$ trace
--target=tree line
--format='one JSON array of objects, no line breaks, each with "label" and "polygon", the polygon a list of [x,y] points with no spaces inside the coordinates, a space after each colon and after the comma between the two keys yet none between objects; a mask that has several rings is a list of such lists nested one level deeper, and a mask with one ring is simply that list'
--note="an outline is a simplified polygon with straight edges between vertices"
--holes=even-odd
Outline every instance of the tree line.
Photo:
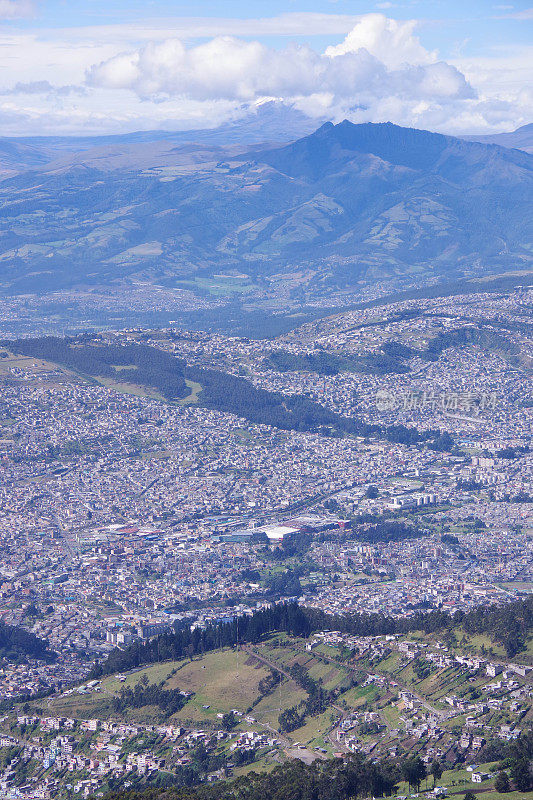
[{"label": "tree line", "polygon": [[115,648],[103,663],[94,665],[89,677],[93,678],[124,671],[148,664],[191,657],[219,648],[257,642],[266,635],[276,632],[283,632],[300,637],[306,637],[317,630],[334,630],[361,636],[403,634],[416,630],[443,634],[461,625],[468,634],[485,633],[505,647],[508,655],[512,657],[522,649],[533,626],[533,594],[528,597],[500,607],[490,606],[467,612],[456,612],[453,616],[443,611],[419,612],[409,617],[396,618],[374,613],[368,614],[354,613],[341,616],[331,615],[316,609],[299,606],[296,602],[279,603],[249,615],[242,615],[229,622],[221,622],[192,630],[186,627],[143,641],[135,642],[123,650]]},{"label": "tree line", "polygon": [[223,622],[209,625],[202,629],[196,628],[192,631],[187,627],[163,634],[144,642],[140,641],[135,642],[123,650],[116,648],[111,652],[103,664],[94,666],[90,674],[90,678],[121,672],[147,664],[192,657],[212,650],[249,642],[257,642],[266,634],[283,631],[296,636],[307,636],[311,631],[310,625],[304,610],[295,603],[282,603],[256,612],[252,616],[242,615],[229,622]]},{"label": "tree line", "polygon": [[371,761],[358,753],[346,759],[316,760],[310,765],[294,760],[281,765],[269,773],[252,772],[231,782],[219,781],[209,786],[200,786],[193,789],[167,788],[110,792],[104,800],[352,800],[372,796],[377,797],[390,796],[402,777],[401,769],[395,761],[389,760]]},{"label": "tree line", "polygon": [[376,635],[401,634],[416,630],[420,630],[429,633],[444,633],[460,626],[469,634],[485,634],[504,647],[508,656],[512,658],[523,649],[533,627],[533,595],[529,595],[525,598],[500,606],[483,606],[468,612],[458,611],[451,615],[443,611],[419,612],[409,617],[393,618],[380,614],[351,614],[344,616],[332,616],[316,609],[305,609],[312,630],[332,629],[355,635]]}]

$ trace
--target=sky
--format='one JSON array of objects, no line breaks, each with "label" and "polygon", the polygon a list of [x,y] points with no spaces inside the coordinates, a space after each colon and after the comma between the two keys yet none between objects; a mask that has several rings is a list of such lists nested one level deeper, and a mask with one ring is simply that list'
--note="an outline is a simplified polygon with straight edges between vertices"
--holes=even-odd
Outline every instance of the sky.
[{"label": "sky", "polygon": [[456,134],[502,132],[533,122],[533,2],[473,0],[255,0],[109,0],[0,0],[0,136],[89,135],[159,129],[178,130],[212,127],[255,111],[265,100],[276,99],[318,119],[387,122]]}]

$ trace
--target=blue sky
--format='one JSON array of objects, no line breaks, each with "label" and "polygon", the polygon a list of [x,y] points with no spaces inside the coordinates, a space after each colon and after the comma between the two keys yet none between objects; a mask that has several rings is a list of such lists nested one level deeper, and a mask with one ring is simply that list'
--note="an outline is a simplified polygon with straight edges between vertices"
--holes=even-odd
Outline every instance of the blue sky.
[{"label": "blue sky", "polygon": [[[485,2],[478,0],[427,0],[415,2],[368,2],[360,0],[273,0],[267,3],[262,0],[200,0],[196,4],[155,0],[115,0],[109,3],[102,0],[77,1],[51,0],[34,4],[35,15],[22,22],[28,28],[59,28],[108,24],[123,25],[129,22],[159,21],[174,20],[185,17],[259,19],[294,13],[318,13],[330,15],[356,15],[378,11],[398,19],[420,19],[425,44],[431,48],[438,47],[444,58],[452,56],[458,48],[464,48],[469,54],[486,55],[491,48],[531,43],[531,27],[525,24],[520,15],[532,8],[531,0],[523,2]],[[320,36],[314,32],[313,37],[318,46],[334,43],[334,36]],[[282,45],[284,37],[265,37],[273,45]],[[309,38],[304,34],[296,38]]]},{"label": "blue sky", "polygon": [[396,122],[455,133],[508,130],[533,120],[532,43],[533,8],[526,2],[471,0],[423,0],[362,2],[358,0],[200,0],[195,4],[164,0],[0,0],[0,135],[115,132],[153,128],[188,128],[214,125],[252,109],[270,97],[295,106],[310,116]]}]

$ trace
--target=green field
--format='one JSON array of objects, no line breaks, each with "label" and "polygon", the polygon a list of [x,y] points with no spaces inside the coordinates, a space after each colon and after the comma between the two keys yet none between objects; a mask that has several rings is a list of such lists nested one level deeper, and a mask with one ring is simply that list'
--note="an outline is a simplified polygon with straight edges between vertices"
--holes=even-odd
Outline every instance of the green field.
[{"label": "green field", "polygon": [[112,696],[118,693],[123,686],[133,688],[144,674],[151,683],[162,683],[165,689],[177,689],[194,694],[179,712],[171,718],[175,721],[190,721],[196,723],[218,723],[217,714],[222,714],[234,709],[245,715],[248,711],[261,724],[277,728],[277,719],[280,712],[306,698],[306,693],[291,680],[284,679],[279,687],[272,693],[261,698],[258,682],[270,675],[270,669],[245,652],[226,649],[210,652],[193,660],[170,661],[132,671],[121,682],[116,675],[103,680],[99,690],[88,695],[76,693],[51,699],[47,702],[47,712],[77,718],[122,718],[130,721],[149,722],[159,721],[165,718],[160,709],[146,706],[140,709],[130,709],[121,714],[113,711],[111,705]]},{"label": "green field", "polygon": [[195,404],[199,402],[198,397],[202,389],[202,385],[199,383],[185,378],[185,382],[191,391],[188,396],[176,402],[179,405],[184,405]]},{"label": "green field", "polygon": [[96,378],[96,381],[107,388],[114,390],[120,393],[160,400],[164,399],[162,395],[154,389],[124,381],[118,381],[112,378],[104,377],[101,376]]}]

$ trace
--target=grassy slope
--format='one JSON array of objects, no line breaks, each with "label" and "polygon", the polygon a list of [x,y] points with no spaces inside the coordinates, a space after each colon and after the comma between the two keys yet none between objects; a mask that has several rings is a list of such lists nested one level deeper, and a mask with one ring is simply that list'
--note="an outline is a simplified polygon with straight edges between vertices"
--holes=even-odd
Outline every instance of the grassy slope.
[{"label": "grassy slope", "polygon": [[[269,668],[259,663],[246,652],[227,649],[208,653],[192,661],[168,662],[137,670],[127,675],[123,683],[114,675],[102,681],[101,691],[87,696],[77,694],[48,700],[47,712],[84,718],[95,716],[121,718],[110,708],[110,697],[124,685],[133,686],[144,673],[152,683],[162,681],[167,688],[178,688],[195,693],[181,711],[171,719],[175,722],[189,721],[198,725],[220,724],[216,715],[236,708],[244,714],[256,702],[249,713],[257,722],[242,721],[238,728],[262,730],[267,726],[276,729],[279,711],[299,703],[306,695],[292,680],[285,678],[275,691],[257,702],[259,697],[258,686],[261,679],[269,674]],[[347,670],[325,663],[316,652],[301,652],[302,641],[279,634],[258,647],[257,651],[284,670],[296,663],[302,663],[315,679],[321,678],[327,687],[345,684]],[[323,747],[330,755],[339,747],[328,735],[333,718],[339,718],[336,709],[332,707],[318,717],[308,717],[304,725],[286,737],[310,748]],[[475,789],[478,800],[495,800],[505,797],[509,800],[533,800],[533,792],[498,795],[493,789],[493,778],[480,786],[471,784],[471,775],[464,770],[447,770],[438,784],[449,787],[450,796],[462,797],[468,788]],[[390,727],[397,727],[402,706],[389,703],[385,689],[371,685],[355,687],[343,692],[337,702],[346,703],[346,710],[355,709],[379,695],[383,698],[375,704]],[[428,696],[439,705],[437,697],[461,684],[462,675],[453,668],[435,673],[423,681],[414,680],[413,689]],[[121,715],[130,721],[153,722],[164,718],[158,708],[147,707]],[[409,683],[413,670],[403,669],[401,677]],[[398,669],[397,659],[393,658],[388,663],[389,670]],[[386,672],[385,661],[375,667],[381,672]],[[407,788],[402,785],[398,793],[409,796]]]},{"label": "grassy slope", "polygon": [[276,726],[280,711],[303,700],[306,695],[293,681],[284,679],[280,688],[260,700],[259,682],[270,674],[269,668],[260,664],[245,652],[225,649],[208,653],[192,661],[186,660],[157,664],[128,673],[124,682],[119,681],[116,675],[103,680],[99,691],[86,695],[75,693],[65,696],[50,698],[46,712],[82,718],[94,716],[104,718],[120,718],[150,722],[164,717],[158,709],[146,708],[129,711],[122,715],[112,711],[110,702],[112,695],[119,692],[122,686],[134,686],[143,674],[147,675],[150,683],[164,682],[164,688],[177,688],[194,694],[173,720],[189,720],[199,723],[215,722],[217,713],[224,713],[234,708],[244,714],[253,705],[251,713],[259,722]]}]

